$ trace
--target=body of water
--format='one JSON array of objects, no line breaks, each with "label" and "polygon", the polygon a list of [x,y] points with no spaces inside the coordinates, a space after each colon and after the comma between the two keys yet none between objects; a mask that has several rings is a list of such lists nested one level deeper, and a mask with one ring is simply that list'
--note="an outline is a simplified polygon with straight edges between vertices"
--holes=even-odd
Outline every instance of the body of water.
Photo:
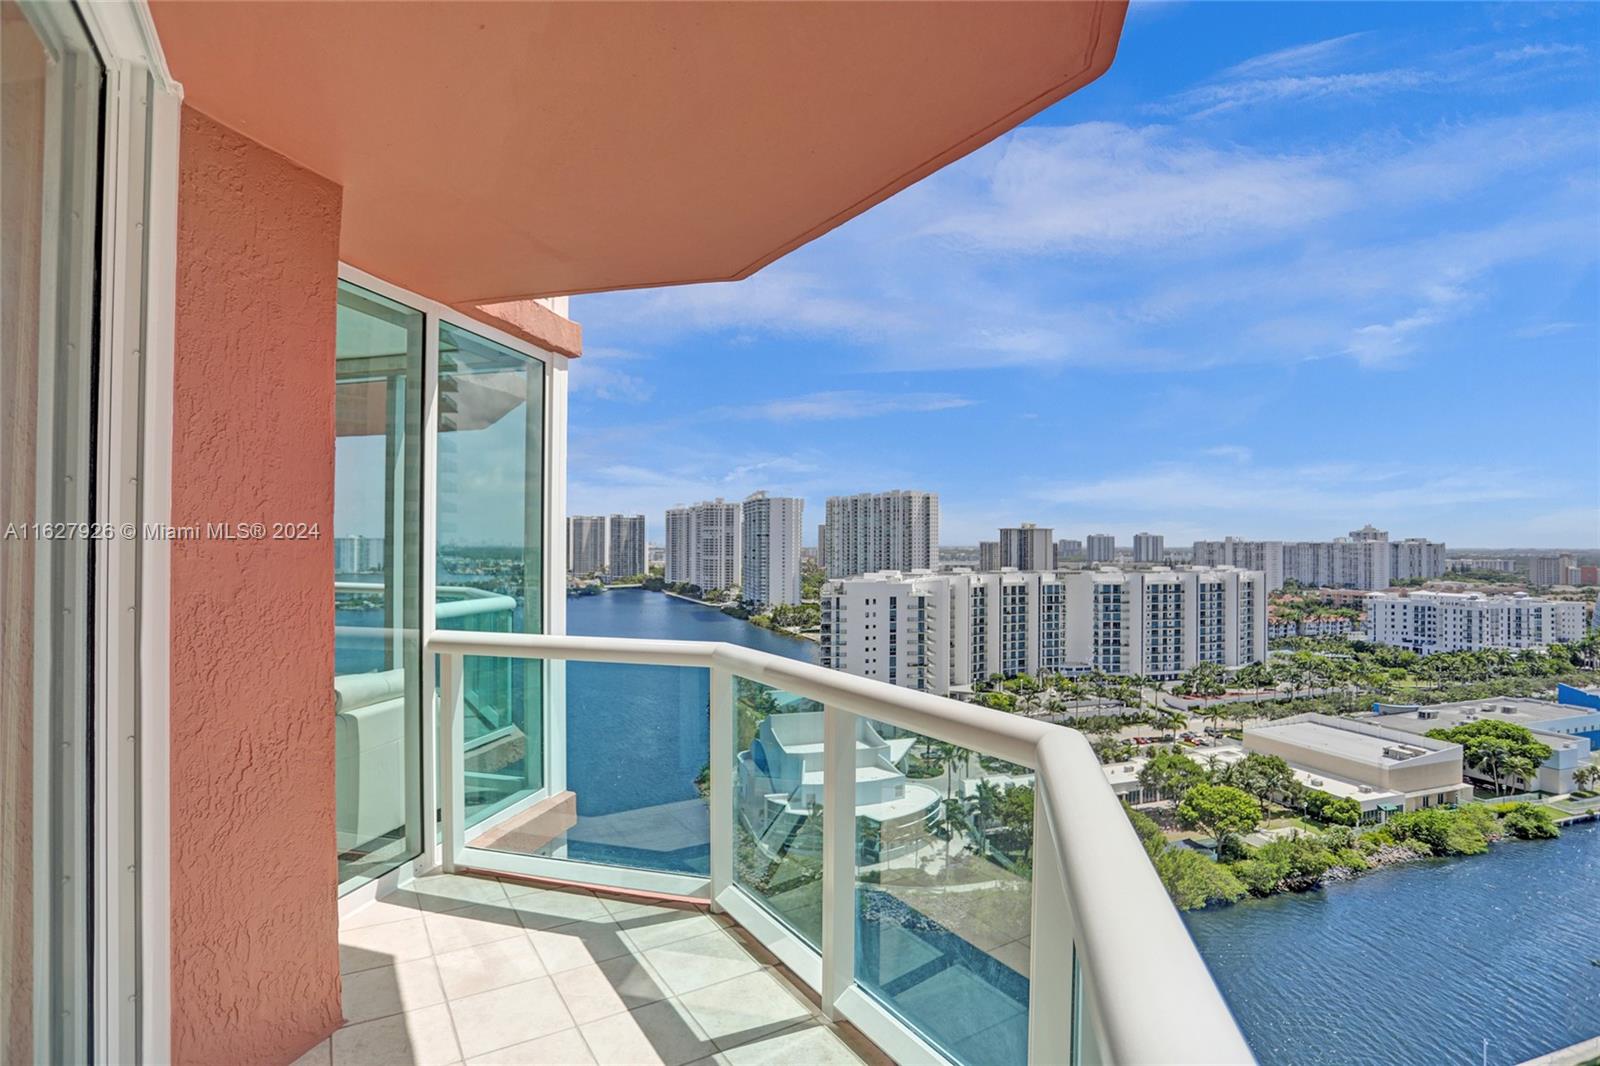
[{"label": "body of water", "polygon": [[[573,662],[567,666],[567,780],[578,801],[579,826],[568,836],[568,855],[590,861],[700,874],[709,871],[709,831],[705,804],[694,782],[709,761],[709,671],[699,668]],[[812,663],[818,652],[813,642],[768,631],[711,608],[657,592],[626,588],[567,600],[567,633],[574,635],[717,641],[737,644]]]},{"label": "body of water", "polygon": [[1567,827],[1559,840],[1495,844],[1488,854],[1393,867],[1311,893],[1281,896],[1185,915],[1188,926],[1261,1063],[1327,1066],[1467,1066],[1512,1064],[1600,1035],[1600,823]]}]

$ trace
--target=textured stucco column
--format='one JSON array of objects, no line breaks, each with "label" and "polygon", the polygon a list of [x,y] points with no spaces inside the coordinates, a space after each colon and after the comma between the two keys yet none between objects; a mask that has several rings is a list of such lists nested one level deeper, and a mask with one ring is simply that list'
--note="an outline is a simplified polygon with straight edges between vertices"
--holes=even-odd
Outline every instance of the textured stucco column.
[{"label": "textured stucco column", "polygon": [[332,517],[335,312],[342,193],[337,186],[187,107],[181,130],[172,485],[173,525],[316,522],[321,537],[309,540],[183,539],[172,545],[171,775],[173,1057],[177,1063],[287,1063],[329,1033],[340,1021],[334,804]]}]

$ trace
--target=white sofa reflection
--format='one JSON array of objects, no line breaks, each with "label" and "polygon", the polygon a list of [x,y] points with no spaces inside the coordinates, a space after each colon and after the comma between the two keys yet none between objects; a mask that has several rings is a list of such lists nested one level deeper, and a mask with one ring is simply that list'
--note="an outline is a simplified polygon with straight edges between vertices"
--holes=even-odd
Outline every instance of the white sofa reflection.
[{"label": "white sofa reflection", "polygon": [[336,781],[336,829],[339,852],[365,851],[375,840],[403,833],[406,821],[406,680],[403,668],[334,677]]}]

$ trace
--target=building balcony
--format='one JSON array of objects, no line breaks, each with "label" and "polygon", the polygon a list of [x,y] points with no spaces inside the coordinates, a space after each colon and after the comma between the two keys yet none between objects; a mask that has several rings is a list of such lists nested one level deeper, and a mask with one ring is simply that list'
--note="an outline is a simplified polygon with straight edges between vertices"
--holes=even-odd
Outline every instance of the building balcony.
[{"label": "building balcony", "polygon": [[[1111,63],[1125,5],[701,5],[690,10],[598,5],[218,5],[67,2],[0,20],[40,111],[17,141],[52,157],[5,179],[38,238],[7,279],[48,275],[66,337],[9,317],[38,299],[4,299],[8,336],[42,338],[16,410],[59,412],[1,459],[8,484],[33,484],[47,455],[70,505],[37,521],[288,524],[303,537],[40,546],[4,618],[36,641],[7,645],[4,667],[37,682],[21,736],[47,738],[19,771],[20,744],[0,745],[0,780],[21,781],[35,817],[3,849],[7,1018],[5,1061],[210,1063],[539,1061],[1247,1062],[1250,1053],[1083,737],[1065,729],[742,648],[694,642],[565,637],[568,374],[583,345],[562,294],[742,277],[1067,95]],[[956,798],[912,777],[944,746],[1007,764],[1034,789],[1031,819],[980,831]],[[638,561],[643,517],[612,515],[633,531],[610,552]]]}]

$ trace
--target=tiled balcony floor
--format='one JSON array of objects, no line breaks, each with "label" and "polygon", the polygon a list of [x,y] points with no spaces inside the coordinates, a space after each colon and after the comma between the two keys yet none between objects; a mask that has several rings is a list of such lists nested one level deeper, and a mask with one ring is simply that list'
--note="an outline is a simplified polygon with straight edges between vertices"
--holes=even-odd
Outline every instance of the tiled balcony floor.
[{"label": "tiled balcony floor", "polygon": [[432,874],[344,918],[340,935],[345,1025],[295,1066],[431,1064],[777,1064],[884,1063],[888,1061],[850,1025],[828,1023],[792,976],[729,920],[701,906],[654,902],[479,877]]}]

